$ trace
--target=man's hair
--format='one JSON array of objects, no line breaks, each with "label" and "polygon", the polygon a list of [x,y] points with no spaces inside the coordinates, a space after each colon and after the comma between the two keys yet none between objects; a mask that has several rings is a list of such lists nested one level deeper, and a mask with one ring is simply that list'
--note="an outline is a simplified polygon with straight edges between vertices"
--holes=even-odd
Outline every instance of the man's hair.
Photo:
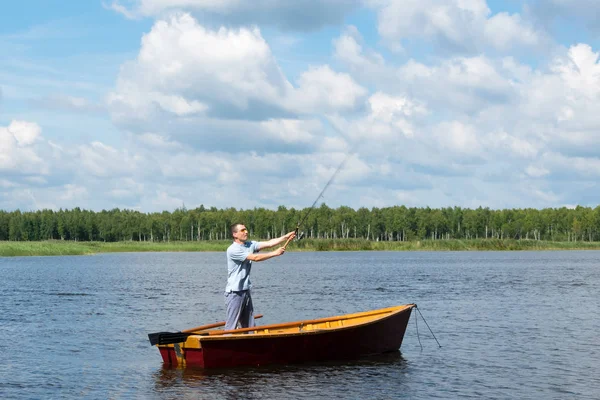
[{"label": "man's hair", "polygon": [[240,225],[244,225],[242,223],[238,222],[233,224],[230,226],[230,231],[232,235],[237,232],[238,229],[236,228]]}]

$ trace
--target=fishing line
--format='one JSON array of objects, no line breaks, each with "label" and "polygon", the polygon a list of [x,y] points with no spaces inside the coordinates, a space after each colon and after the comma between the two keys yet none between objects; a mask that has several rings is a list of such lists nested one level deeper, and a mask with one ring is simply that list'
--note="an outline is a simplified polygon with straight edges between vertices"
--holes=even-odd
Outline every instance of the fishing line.
[{"label": "fishing line", "polygon": [[[307,218],[310,214],[319,200],[323,195],[326,190],[330,185],[343,167],[352,154],[350,151],[346,156],[342,162],[338,167],[316,199],[303,218],[299,221],[295,230],[297,235],[300,227],[305,222]],[[298,239],[299,240],[303,236],[303,232]]]},{"label": "fishing line", "polygon": [[[342,168],[348,159],[352,154],[350,151],[346,156],[342,162],[338,167],[325,186],[308,211],[305,215],[297,224],[295,230],[295,234],[296,240],[300,240],[304,236],[304,232],[299,233],[299,229],[306,219],[310,214],[319,200],[323,195],[325,191],[333,181],[336,176]],[[283,247],[285,250],[291,240],[291,236],[285,243]]]}]

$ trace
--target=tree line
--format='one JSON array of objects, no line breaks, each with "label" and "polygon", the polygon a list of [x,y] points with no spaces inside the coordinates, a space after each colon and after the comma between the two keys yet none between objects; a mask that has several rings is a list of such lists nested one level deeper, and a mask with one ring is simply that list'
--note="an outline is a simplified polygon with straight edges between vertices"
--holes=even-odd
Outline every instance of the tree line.
[{"label": "tree line", "polygon": [[306,219],[300,229],[307,237],[317,239],[358,238],[376,241],[393,241],[496,238],[494,239],[522,239],[564,241],[600,241],[600,206],[593,208],[579,206],[575,208],[519,209],[508,209],[496,210],[481,207],[474,209],[454,207],[436,209],[428,208],[408,208],[404,206],[354,209],[344,206],[333,209],[323,203],[319,208],[298,210],[281,206],[276,210],[257,208],[247,210],[231,208],[223,209],[200,207],[188,210],[184,207],[172,211],[147,213],[126,209],[103,210],[98,212],[76,208],[71,209],[28,211],[0,211],[0,240],[21,241],[60,240],[89,241],[145,241],[160,242],[177,241],[230,240],[229,225],[235,222],[243,222],[248,228],[252,238],[268,239],[279,236],[294,229],[300,220]]}]

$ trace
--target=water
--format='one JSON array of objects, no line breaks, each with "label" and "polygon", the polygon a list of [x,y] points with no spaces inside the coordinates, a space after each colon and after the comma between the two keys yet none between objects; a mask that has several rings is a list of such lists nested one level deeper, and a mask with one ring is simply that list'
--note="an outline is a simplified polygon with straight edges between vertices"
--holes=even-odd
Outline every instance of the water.
[{"label": "water", "polygon": [[221,253],[134,253],[73,257],[0,258],[0,322],[2,337],[0,344],[0,399],[19,399],[237,399],[395,398],[418,399],[447,398],[600,399],[600,378],[596,369],[600,362],[600,251],[569,252],[357,252],[291,253],[253,266],[255,312],[265,314],[260,324],[317,318],[415,302],[443,347],[439,348],[422,320],[412,316],[400,352],[349,362],[209,371],[164,368],[157,349],[149,346],[147,332],[174,331],[224,319],[225,254]]}]

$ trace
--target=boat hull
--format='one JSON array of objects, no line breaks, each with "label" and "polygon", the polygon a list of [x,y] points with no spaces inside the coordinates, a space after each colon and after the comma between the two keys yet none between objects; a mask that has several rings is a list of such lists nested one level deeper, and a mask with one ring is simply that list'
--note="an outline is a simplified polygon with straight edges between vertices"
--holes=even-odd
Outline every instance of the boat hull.
[{"label": "boat hull", "polygon": [[369,355],[395,351],[400,348],[411,313],[413,305],[408,305],[401,310],[365,323],[330,329],[317,329],[283,334],[250,334],[228,335],[217,337],[205,336],[207,337],[196,336],[197,346],[193,340],[169,346],[158,346],[164,362],[171,365],[182,365],[206,368],[219,368],[245,366],[256,366],[274,364],[286,364],[353,359]]}]

